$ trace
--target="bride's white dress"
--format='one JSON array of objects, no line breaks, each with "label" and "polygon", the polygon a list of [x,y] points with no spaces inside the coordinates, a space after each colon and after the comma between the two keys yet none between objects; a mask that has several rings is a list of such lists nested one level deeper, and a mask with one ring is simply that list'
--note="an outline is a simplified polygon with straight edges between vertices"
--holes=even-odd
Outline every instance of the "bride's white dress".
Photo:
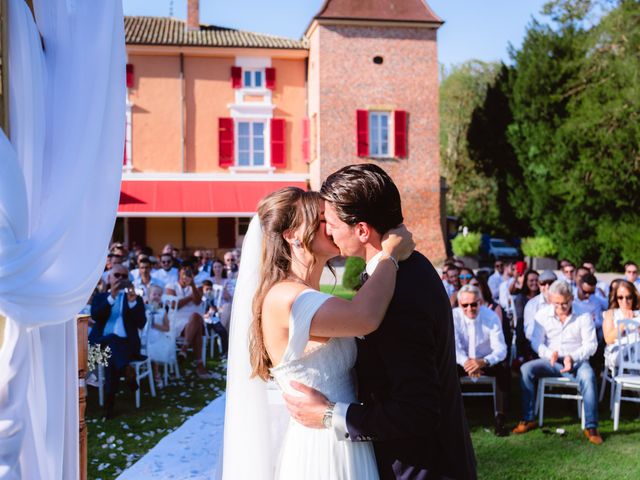
[{"label": "bride's white dress", "polygon": [[[304,351],[308,341],[311,321],[318,308],[331,296],[309,289],[299,294],[293,305],[289,322],[289,343],[280,364],[270,370],[281,390],[296,394],[288,384],[293,379],[314,388],[323,393],[330,401],[352,403],[357,402],[353,368],[356,358],[357,350],[354,338],[332,338],[326,343],[310,351]],[[373,480],[378,479],[378,475],[373,448],[370,442],[339,441],[332,430],[307,428],[290,419],[283,442],[275,478],[282,480],[355,480],[360,479]]]}]

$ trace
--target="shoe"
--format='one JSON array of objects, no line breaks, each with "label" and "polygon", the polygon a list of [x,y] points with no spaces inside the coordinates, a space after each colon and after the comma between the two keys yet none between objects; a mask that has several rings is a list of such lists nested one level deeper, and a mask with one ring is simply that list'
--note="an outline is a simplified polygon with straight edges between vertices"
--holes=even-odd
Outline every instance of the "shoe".
[{"label": "shoe", "polygon": [[100,384],[97,377],[94,373],[90,373],[87,377],[86,379],[86,383],[87,385],[95,387],[99,387],[101,385]]},{"label": "shoe", "polygon": [[165,386],[164,385],[163,381],[161,377],[157,377],[159,378],[154,378],[154,381],[156,388],[161,389]]},{"label": "shoe", "polygon": [[498,414],[495,418],[495,427],[494,432],[495,436],[500,437],[505,437],[509,435],[509,430],[505,427],[504,423],[505,417],[503,414]]},{"label": "shoe", "polygon": [[517,434],[522,434],[527,432],[536,428],[537,426],[536,422],[532,421],[520,421],[516,427],[512,430],[512,433]]},{"label": "shoe", "polygon": [[212,379],[213,375],[209,372],[202,366],[198,366],[196,370],[196,373],[199,379]]},{"label": "shoe", "polygon": [[589,442],[595,445],[600,445],[603,443],[603,439],[599,433],[597,428],[588,428],[583,430],[584,434],[587,438]]}]

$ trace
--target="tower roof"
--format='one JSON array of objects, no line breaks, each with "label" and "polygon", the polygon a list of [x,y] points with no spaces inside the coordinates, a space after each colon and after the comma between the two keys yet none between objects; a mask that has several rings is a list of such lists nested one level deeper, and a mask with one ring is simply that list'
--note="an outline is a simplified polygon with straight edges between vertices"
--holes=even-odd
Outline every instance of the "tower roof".
[{"label": "tower roof", "polygon": [[339,20],[382,21],[428,23],[442,24],[443,22],[423,0],[326,0],[314,20]]}]

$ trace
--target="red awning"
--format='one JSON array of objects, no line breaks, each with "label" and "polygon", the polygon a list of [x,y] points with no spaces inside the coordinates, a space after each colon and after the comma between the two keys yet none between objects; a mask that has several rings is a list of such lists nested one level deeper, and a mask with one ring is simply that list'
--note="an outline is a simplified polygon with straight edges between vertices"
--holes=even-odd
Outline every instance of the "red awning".
[{"label": "red awning", "polygon": [[194,180],[184,181],[162,180],[122,180],[118,215],[124,217],[194,217],[217,216],[247,216],[255,213],[259,201],[266,195],[287,186],[294,186],[307,190],[306,182],[232,181],[210,181]]}]

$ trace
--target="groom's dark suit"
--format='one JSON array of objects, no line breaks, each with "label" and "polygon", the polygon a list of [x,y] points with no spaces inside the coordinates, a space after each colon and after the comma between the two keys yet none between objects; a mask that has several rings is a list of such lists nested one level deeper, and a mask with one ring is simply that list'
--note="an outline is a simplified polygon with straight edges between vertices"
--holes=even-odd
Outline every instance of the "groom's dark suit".
[{"label": "groom's dark suit", "polygon": [[420,253],[414,252],[410,258],[400,264],[394,295],[381,326],[358,344],[357,370],[360,405],[350,404],[346,416],[348,433],[353,441],[373,440],[381,479],[476,479],[475,459],[463,407],[456,369],[453,320],[450,304],[441,280],[430,262]]}]

